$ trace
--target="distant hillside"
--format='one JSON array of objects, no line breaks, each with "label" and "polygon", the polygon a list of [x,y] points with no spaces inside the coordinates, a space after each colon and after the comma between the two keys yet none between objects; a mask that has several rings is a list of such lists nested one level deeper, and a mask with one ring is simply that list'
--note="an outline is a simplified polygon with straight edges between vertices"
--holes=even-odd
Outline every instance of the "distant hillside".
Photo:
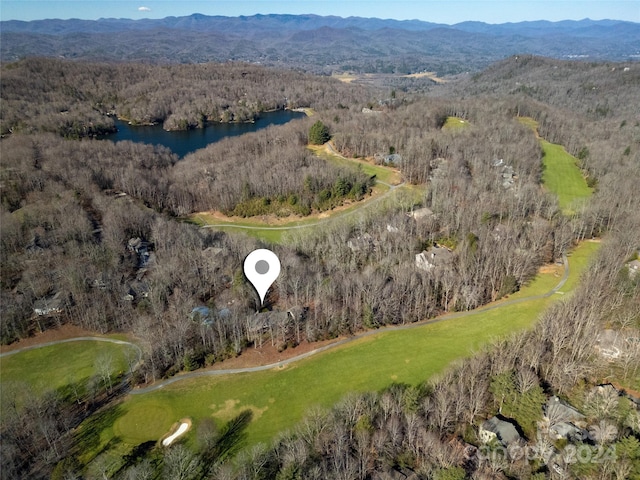
[{"label": "distant hillside", "polygon": [[348,70],[363,72],[410,73],[426,70],[435,71],[442,75],[480,69],[495,61],[514,54],[527,53],[559,58],[581,58],[623,61],[640,58],[640,24],[613,20],[594,21],[590,20],[553,22],[541,21],[494,25],[478,22],[466,22],[454,25],[445,25],[414,20],[404,21],[365,18],[306,15],[262,15],[234,17],[208,16],[196,14],[184,17],[170,17],[156,20],[102,19],[94,21],[76,20],[0,21],[0,59],[5,62],[31,56],[51,56],[80,59],[117,61],[121,60],[182,63],[234,60],[293,67],[324,73]]}]

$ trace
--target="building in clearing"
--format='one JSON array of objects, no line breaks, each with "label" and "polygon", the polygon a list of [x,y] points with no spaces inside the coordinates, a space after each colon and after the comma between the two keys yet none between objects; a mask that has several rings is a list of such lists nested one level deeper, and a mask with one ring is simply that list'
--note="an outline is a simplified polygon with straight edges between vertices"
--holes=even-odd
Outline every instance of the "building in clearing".
[{"label": "building in clearing", "polygon": [[495,416],[482,423],[479,429],[479,436],[483,443],[489,443],[494,440],[498,440],[503,446],[507,446],[522,440],[522,438],[513,424],[496,416]]},{"label": "building in clearing", "polygon": [[438,267],[446,266],[452,262],[453,258],[453,253],[447,248],[439,246],[435,246],[415,255],[415,263],[416,267],[425,271],[430,271]]},{"label": "building in clearing", "polygon": [[564,422],[570,422],[582,427],[586,427],[586,417],[575,408],[562,400],[556,396],[551,396],[544,407],[544,417],[555,422],[553,423]]}]

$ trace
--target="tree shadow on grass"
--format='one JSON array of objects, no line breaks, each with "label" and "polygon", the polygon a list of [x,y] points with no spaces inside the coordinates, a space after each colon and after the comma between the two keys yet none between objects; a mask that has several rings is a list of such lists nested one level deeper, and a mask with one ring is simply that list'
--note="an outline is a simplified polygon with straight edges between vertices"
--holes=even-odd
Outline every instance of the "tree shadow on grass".
[{"label": "tree shadow on grass", "polygon": [[83,463],[87,464],[99,455],[107,451],[121,443],[121,439],[115,436],[103,445],[101,439],[102,432],[114,425],[117,419],[123,415],[124,411],[120,405],[112,405],[96,412],[88,418],[79,426],[74,435],[74,440],[73,455],[77,458],[82,459]]},{"label": "tree shadow on grass", "polygon": [[226,459],[234,455],[237,451],[241,449],[246,439],[246,428],[250,425],[254,413],[250,410],[245,410],[224,425],[220,431],[220,434],[214,446],[203,453],[202,457],[205,464],[213,464],[217,462],[222,462]]},{"label": "tree shadow on grass", "polygon": [[113,476],[116,477],[127,469],[140,463],[144,460],[151,457],[151,452],[157,447],[158,442],[151,440],[152,441],[147,441],[135,446],[126,454],[122,458],[123,463],[114,474]]}]

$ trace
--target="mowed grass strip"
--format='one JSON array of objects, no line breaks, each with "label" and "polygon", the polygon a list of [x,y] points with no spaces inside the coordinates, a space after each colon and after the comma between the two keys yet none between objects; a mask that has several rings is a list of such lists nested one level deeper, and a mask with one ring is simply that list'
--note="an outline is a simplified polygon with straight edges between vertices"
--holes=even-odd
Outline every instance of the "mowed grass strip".
[{"label": "mowed grass strip", "polygon": [[[236,221],[221,220],[206,213],[195,214],[190,218],[191,222],[203,227],[208,226],[217,230],[233,232],[241,232],[255,237],[272,244],[283,244],[290,243],[290,234],[297,232],[305,234],[313,234],[315,228],[323,228],[332,223],[347,220],[351,217],[356,218],[365,213],[373,206],[380,210],[391,209],[397,209],[402,206],[417,204],[424,198],[424,187],[404,184],[392,190],[387,186],[379,184],[374,187],[374,194],[361,201],[300,220],[271,225],[258,220],[244,219]],[[356,213],[361,214],[356,217]]]},{"label": "mowed grass strip", "polygon": [[544,169],[542,177],[543,183],[548,190],[557,195],[559,206],[564,213],[571,214],[575,208],[577,208],[593,193],[593,189],[589,187],[577,163],[577,159],[568,153],[563,146],[551,143],[542,139],[540,141],[543,151],[543,161]]},{"label": "mowed grass strip", "polygon": [[[254,412],[254,418],[248,430],[247,444],[270,441],[279,432],[296,424],[308,409],[316,405],[329,407],[348,392],[379,390],[394,382],[418,384],[441,372],[454,360],[468,356],[491,340],[532,326],[542,311],[561,294],[523,302],[405,330],[382,330],[378,333],[282,368],[261,372],[184,380],[148,394],[130,395],[120,407],[123,413],[103,436],[105,442],[113,435],[132,445],[159,438],[159,432],[166,432],[178,418],[191,417],[196,425],[203,419],[212,417],[222,423],[248,408]],[[583,242],[570,256],[570,279],[563,290],[568,291],[576,285],[580,275],[598,248],[598,243]],[[540,275],[519,293],[506,300],[543,294],[558,283],[559,279],[553,271]]]},{"label": "mowed grass strip", "polygon": [[3,388],[13,385],[25,385],[34,394],[41,394],[46,391],[59,389],[71,384],[84,384],[93,376],[99,374],[98,367],[99,362],[107,365],[114,376],[125,372],[128,368],[126,353],[132,353],[132,346],[116,344],[98,341],[77,341],[23,351],[0,359],[0,378]]},{"label": "mowed grass strip", "polygon": [[401,182],[401,177],[398,170],[380,165],[376,165],[360,159],[352,158],[347,158],[333,152],[328,145],[310,145],[306,147],[318,157],[324,160],[328,161],[337,166],[353,169],[359,169],[366,174],[371,176],[375,175],[378,180],[390,184],[397,184]]},{"label": "mowed grass strip", "polygon": [[457,130],[469,127],[471,125],[468,121],[458,117],[448,116],[442,128],[446,130]]},{"label": "mowed grass strip", "polygon": [[530,117],[517,117],[518,122],[532,129],[539,140],[543,153],[542,159],[544,167],[542,181],[546,188],[557,196],[559,206],[564,213],[570,215],[593,193],[593,189],[589,187],[579,167],[577,158],[569,154],[562,145],[553,144],[541,138],[538,133],[538,122]]}]

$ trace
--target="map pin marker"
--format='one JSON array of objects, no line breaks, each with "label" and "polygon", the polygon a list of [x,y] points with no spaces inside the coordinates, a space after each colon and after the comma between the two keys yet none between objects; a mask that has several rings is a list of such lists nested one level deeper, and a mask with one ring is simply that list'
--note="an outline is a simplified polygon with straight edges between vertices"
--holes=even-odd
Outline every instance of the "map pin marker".
[{"label": "map pin marker", "polygon": [[244,273],[256,290],[260,297],[261,305],[264,303],[264,298],[269,288],[277,278],[281,270],[280,262],[275,253],[267,249],[258,249],[251,252],[246,258],[244,262]]}]

